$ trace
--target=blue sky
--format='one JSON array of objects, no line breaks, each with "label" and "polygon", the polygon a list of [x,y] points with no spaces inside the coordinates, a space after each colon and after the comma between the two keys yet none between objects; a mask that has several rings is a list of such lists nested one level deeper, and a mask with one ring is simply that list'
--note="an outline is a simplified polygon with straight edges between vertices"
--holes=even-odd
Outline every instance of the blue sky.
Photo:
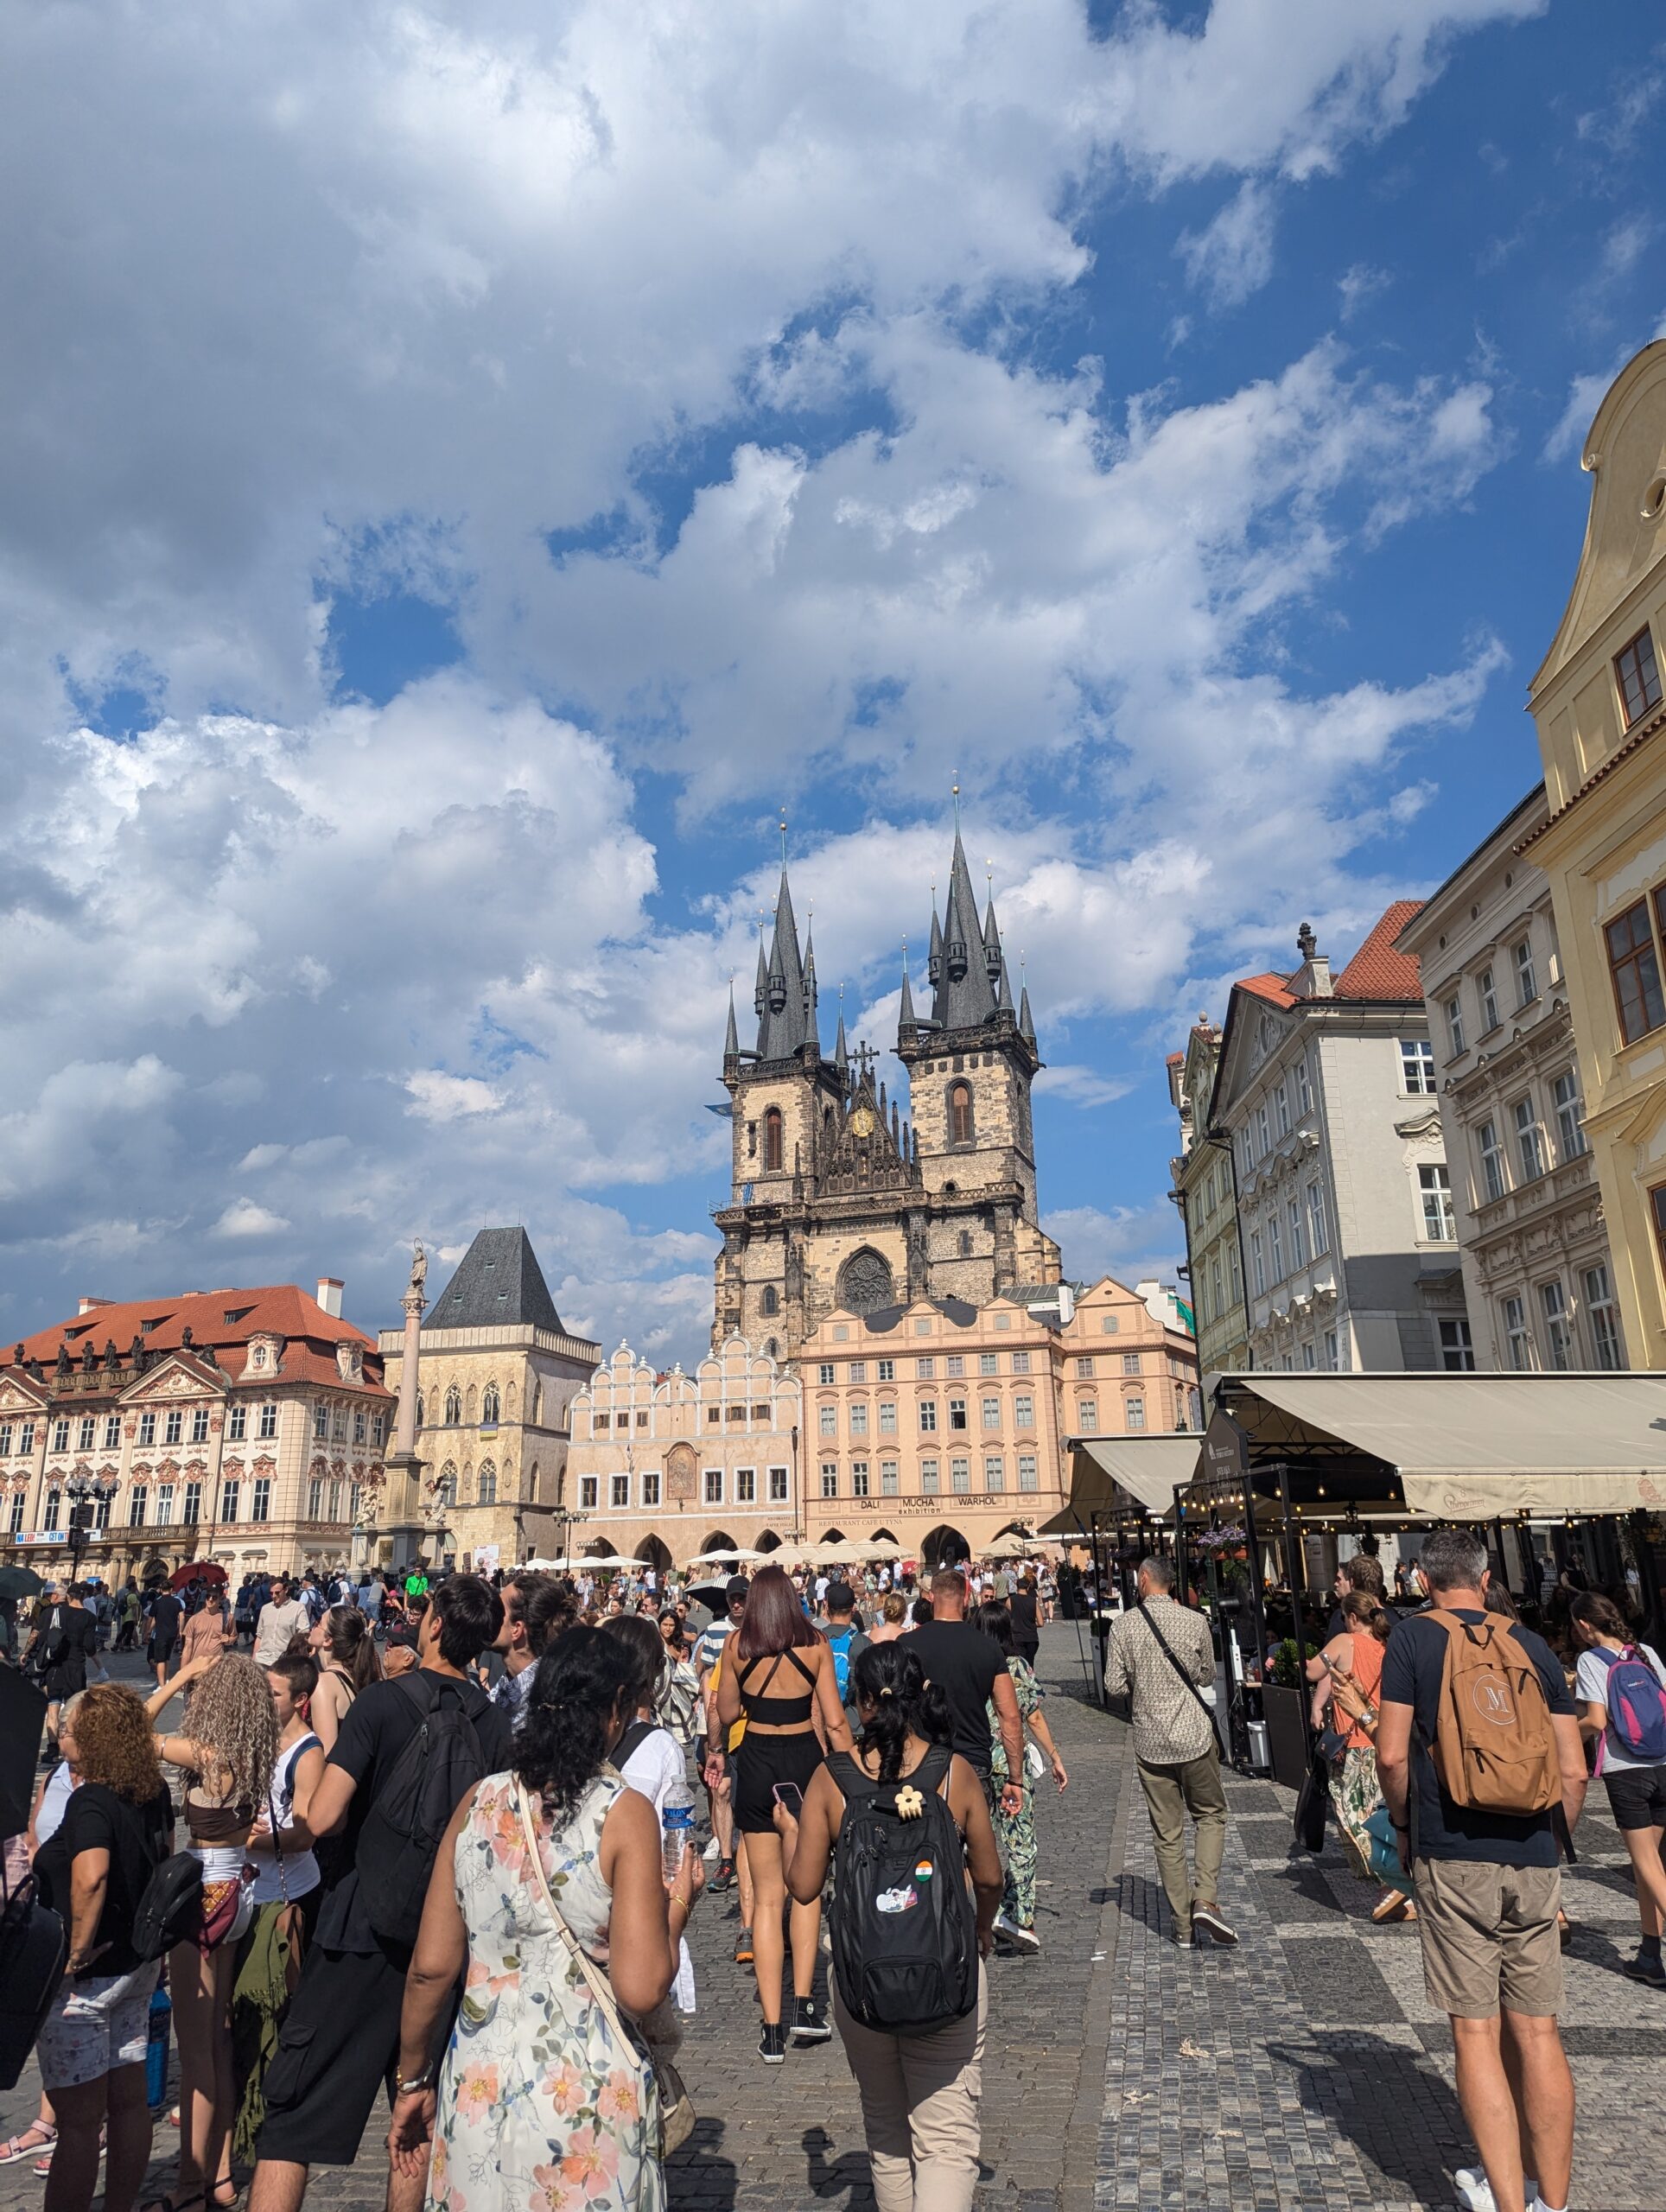
[{"label": "blue sky", "polygon": [[44,13],[27,24],[0,100],[12,323],[0,349],[10,498],[0,518],[0,728],[10,800],[0,822],[0,1336],[48,1322],[78,1294],[340,1274],[365,1326],[391,1317],[412,1235],[449,1255],[485,1221],[525,1220],[571,1324],[685,1360],[703,1340],[726,1153],[715,1079],[728,974],[747,980],[785,807],[800,918],[812,904],[829,1043],[840,978],[851,1027],[890,1041],[903,934],[919,958],[949,852],[951,783],[1028,978],[1049,1071],[1036,1105],[1043,1209],[1074,1274],[1173,1269],[1165,1053],[1238,973],[1288,963],[1303,918],[1340,961],[1389,901],[1434,885],[1539,775],[1523,694],[1570,583],[1586,514],[1580,440],[1610,375],[1666,316],[1666,216],[1652,118],[1666,81],[1657,13],[1492,0],[1218,0],[1213,7],[746,4],[701,20],[648,0],[270,9],[238,26],[188,0],[160,33],[121,10]]}]

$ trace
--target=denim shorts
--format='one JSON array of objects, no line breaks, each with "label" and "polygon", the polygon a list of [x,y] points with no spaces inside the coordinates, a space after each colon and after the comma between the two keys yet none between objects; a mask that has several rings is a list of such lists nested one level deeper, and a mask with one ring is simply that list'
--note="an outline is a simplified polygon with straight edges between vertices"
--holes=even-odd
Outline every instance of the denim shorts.
[{"label": "denim shorts", "polygon": [[151,1961],[124,1975],[66,1978],[41,2028],[35,2048],[43,2086],[48,2092],[91,2083],[120,2067],[143,2063],[146,2060],[149,2005],[160,1976],[160,1961]]}]

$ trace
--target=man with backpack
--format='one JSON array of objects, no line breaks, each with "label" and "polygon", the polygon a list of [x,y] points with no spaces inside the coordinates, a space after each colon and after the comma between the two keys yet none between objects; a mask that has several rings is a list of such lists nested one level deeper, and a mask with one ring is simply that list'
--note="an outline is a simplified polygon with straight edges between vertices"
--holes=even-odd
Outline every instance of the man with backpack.
[{"label": "man with backpack", "polygon": [[[502,1601],[480,1577],[455,1575],[434,1589],[417,1631],[418,1666],[395,1681],[368,1685],[351,1705],[307,1815],[313,1835],[333,1838],[315,1931],[265,2080],[265,2113],[249,2212],[299,2212],[312,2163],[351,2165],[380,2085],[391,2084],[397,2056],[404,1986],[437,1847],[457,1805],[475,1782],[510,1766],[512,1737],[508,1716],[494,1707],[471,1671],[502,1628]],[[392,2212],[420,2204],[423,2186],[395,2174],[389,2193]]]},{"label": "man with backpack", "polygon": [[1434,1600],[1428,1611],[1402,1622],[1384,1649],[1376,1751],[1379,1776],[1402,1863],[1414,1878],[1427,1995],[1452,2020],[1459,2099],[1480,2153],[1483,2171],[1459,2171],[1459,2193],[1472,2212],[1561,2212],[1569,2201],[1574,2089],[1557,2027],[1561,1998],[1558,1810],[1570,1832],[1583,1805],[1587,1777],[1575,1707],[1560,1663],[1539,1636],[1485,1609],[1487,1548],[1471,1530],[1447,1528],[1425,1540],[1420,1569]]},{"label": "man with backpack", "polygon": [[829,1586],[825,1599],[827,1641],[834,1657],[836,1678],[839,1692],[855,1733],[855,1713],[853,1678],[855,1661],[868,1647],[870,1639],[855,1626],[854,1617],[855,1605],[855,1594],[849,1585],[837,1580]]}]

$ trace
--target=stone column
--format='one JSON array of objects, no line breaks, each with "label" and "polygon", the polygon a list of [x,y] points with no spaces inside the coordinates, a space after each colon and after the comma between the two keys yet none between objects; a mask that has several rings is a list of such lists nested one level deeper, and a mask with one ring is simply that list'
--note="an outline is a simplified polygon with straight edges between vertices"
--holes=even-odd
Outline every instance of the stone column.
[{"label": "stone column", "polygon": [[386,1484],[381,1535],[391,1538],[391,1568],[401,1572],[410,1565],[421,1551],[423,1532],[421,1506],[421,1463],[416,1451],[420,1325],[426,1303],[423,1290],[413,1281],[402,1300],[405,1316],[399,1398],[395,1419],[394,1447],[385,1460]]},{"label": "stone column", "polygon": [[408,1289],[403,1301],[405,1314],[401,1382],[396,1423],[395,1452],[403,1459],[411,1457],[416,1450],[419,1333],[426,1302],[423,1292],[414,1287]]}]

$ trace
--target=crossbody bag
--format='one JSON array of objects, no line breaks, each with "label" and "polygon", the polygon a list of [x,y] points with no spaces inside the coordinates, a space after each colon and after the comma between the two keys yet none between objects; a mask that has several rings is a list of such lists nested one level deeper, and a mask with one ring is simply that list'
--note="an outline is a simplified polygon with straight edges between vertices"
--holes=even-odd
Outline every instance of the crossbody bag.
[{"label": "crossbody bag", "polygon": [[697,2116],[677,2069],[668,2060],[645,2045],[645,2038],[624,2017],[607,1978],[573,1933],[556,1904],[545,1872],[531,1795],[518,1777],[514,1783],[517,1808],[531,1866],[543,1900],[570,1960],[576,1965],[616,2039],[650,2064],[655,2082],[659,2119],[658,2154],[663,2161],[687,2140]]},{"label": "crossbody bag", "polygon": [[1218,1755],[1224,1761],[1226,1756],[1215,1711],[1167,1642],[1148,1610],[1145,1599],[1141,1598],[1136,1607],[1160,1649],[1208,1719],[1211,1736]]}]

